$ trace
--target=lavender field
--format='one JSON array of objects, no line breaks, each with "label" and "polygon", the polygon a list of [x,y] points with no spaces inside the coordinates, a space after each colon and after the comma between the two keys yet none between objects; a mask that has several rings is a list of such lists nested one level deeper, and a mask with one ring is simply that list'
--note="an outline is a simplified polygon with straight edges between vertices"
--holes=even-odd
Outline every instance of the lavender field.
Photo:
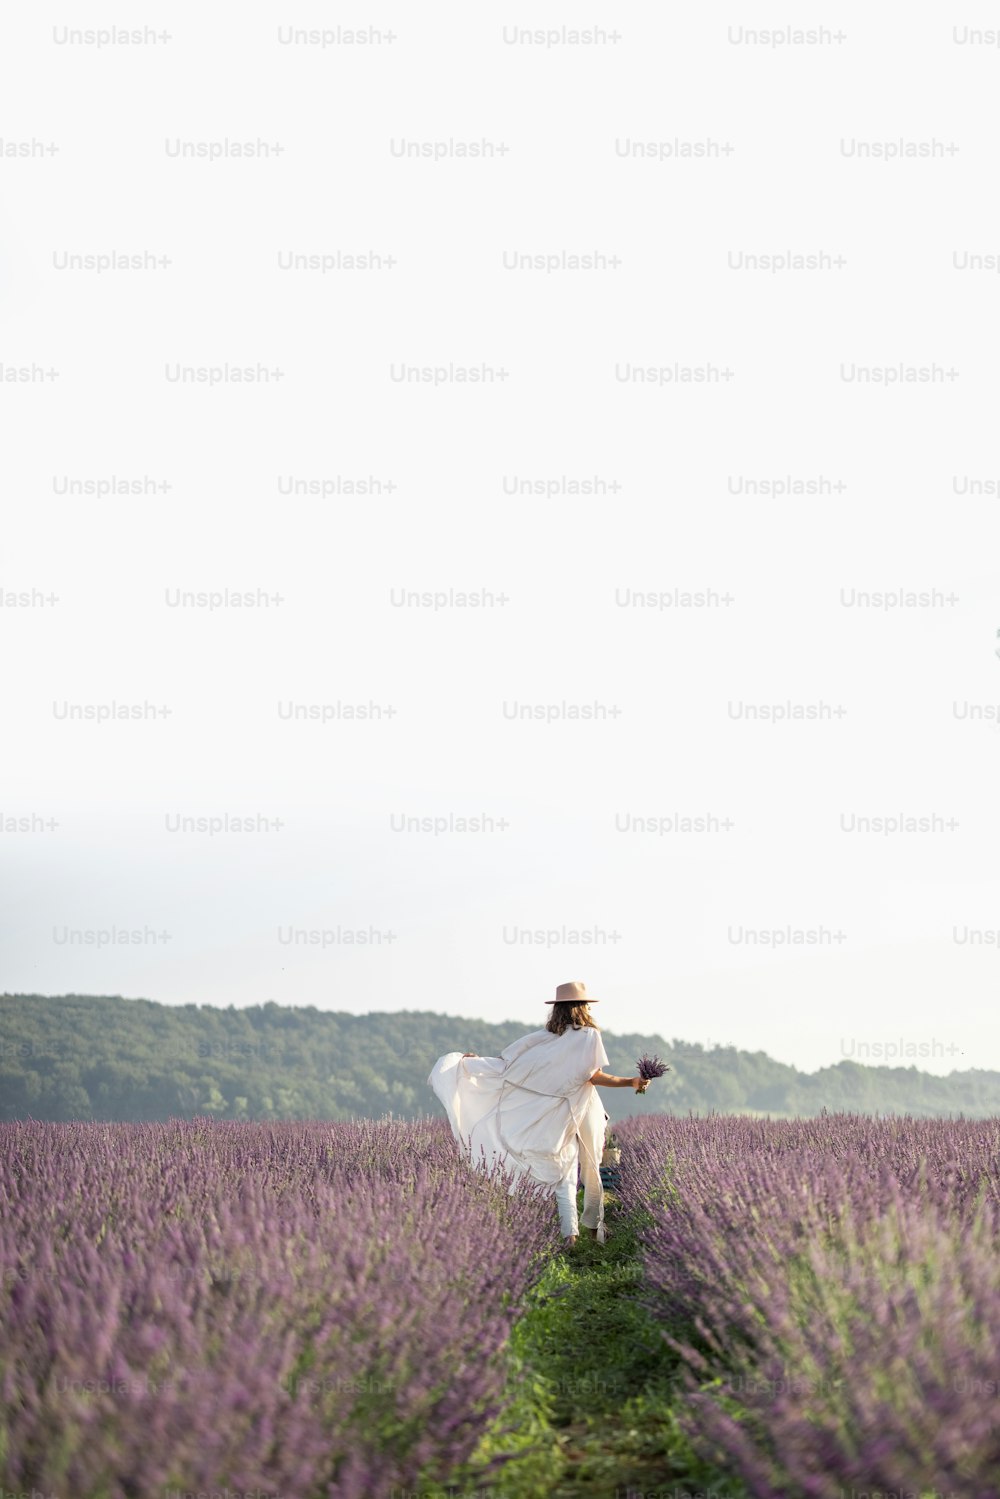
[{"label": "lavender field", "polygon": [[193,1491],[372,1499],[447,1475],[471,1450],[498,1410],[504,1346],[520,1301],[558,1239],[550,1202],[469,1170],[459,1161],[446,1124],[224,1124],[199,1121],[161,1125],[2,1125],[0,1256],[0,1490],[77,1499],[160,1499]]},{"label": "lavender field", "polygon": [[[617,1126],[623,1148],[621,1190],[609,1206],[610,1242],[562,1251],[551,1198],[467,1167],[443,1122],[257,1125],[249,1123],[0,1125],[0,1492],[63,1499],[173,1499],[192,1493],[296,1499],[425,1499],[449,1493],[511,1496],[642,1493],[840,1499],[874,1493],[994,1499],[1000,1494],[1000,1121],[921,1121],[841,1115],[806,1122],[654,1116]],[[560,1393],[588,1394],[561,1417]]]},{"label": "lavender field", "polygon": [[993,1499],[1000,1493],[1000,1120],[951,1122],[843,1115],[787,1122],[733,1119],[630,1121],[618,1129],[623,1141],[624,1202],[643,1212],[643,1297],[679,1356],[684,1397],[678,1404],[680,1423],[698,1452],[741,1480],[751,1495],[845,1499],[864,1494]]}]

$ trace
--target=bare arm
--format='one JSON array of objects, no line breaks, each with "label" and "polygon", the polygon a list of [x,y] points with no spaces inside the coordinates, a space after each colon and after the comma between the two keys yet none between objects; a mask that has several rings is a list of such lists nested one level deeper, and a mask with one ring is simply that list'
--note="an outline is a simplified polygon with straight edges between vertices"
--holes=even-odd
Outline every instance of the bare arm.
[{"label": "bare arm", "polygon": [[644,1093],[647,1085],[646,1080],[640,1077],[621,1077],[608,1074],[599,1069],[591,1075],[590,1082],[595,1085],[606,1087],[633,1087],[637,1093]]}]

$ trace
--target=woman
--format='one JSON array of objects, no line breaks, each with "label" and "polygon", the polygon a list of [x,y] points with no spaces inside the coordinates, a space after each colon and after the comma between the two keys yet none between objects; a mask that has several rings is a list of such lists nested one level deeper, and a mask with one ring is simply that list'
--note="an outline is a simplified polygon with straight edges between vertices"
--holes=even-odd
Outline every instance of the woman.
[{"label": "woman", "polygon": [[454,1136],[466,1146],[476,1164],[488,1169],[500,1158],[505,1166],[554,1188],[564,1240],[570,1248],[578,1238],[577,1181],[578,1167],[584,1183],[583,1228],[600,1242],[604,1242],[604,1202],[599,1170],[607,1115],[594,1087],[632,1087],[640,1094],[648,1086],[642,1077],[616,1077],[603,1071],[609,1060],[592,1013],[583,982],[558,985],[547,1026],[512,1042],[497,1058],[450,1052],[437,1060],[427,1080],[446,1109]]}]

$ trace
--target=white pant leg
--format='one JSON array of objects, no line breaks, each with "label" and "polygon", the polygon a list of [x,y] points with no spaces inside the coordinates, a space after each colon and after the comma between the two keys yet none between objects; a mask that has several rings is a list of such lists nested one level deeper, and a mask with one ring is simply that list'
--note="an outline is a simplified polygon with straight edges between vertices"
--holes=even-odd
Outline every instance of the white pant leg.
[{"label": "white pant leg", "polygon": [[595,1231],[598,1242],[604,1242],[604,1194],[600,1178],[600,1163],[604,1148],[607,1113],[602,1104],[596,1087],[592,1087],[586,1111],[579,1125],[579,1150],[581,1175],[584,1188],[584,1205],[582,1220],[584,1226]]},{"label": "white pant leg", "polygon": [[576,1169],[574,1168],[571,1179],[559,1183],[554,1190],[558,1210],[561,1231],[564,1237],[578,1236],[578,1223]]},{"label": "white pant leg", "polygon": [[598,1239],[604,1241],[604,1194],[599,1171],[600,1159],[596,1154],[596,1141],[581,1138],[580,1159],[580,1171],[584,1188],[584,1206],[582,1216],[583,1226],[589,1229],[596,1229]]}]

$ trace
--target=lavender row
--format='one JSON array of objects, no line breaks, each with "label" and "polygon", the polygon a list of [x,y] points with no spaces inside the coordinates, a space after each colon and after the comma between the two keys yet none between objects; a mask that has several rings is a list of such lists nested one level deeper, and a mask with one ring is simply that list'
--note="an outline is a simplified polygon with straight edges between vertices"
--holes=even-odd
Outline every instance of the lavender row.
[{"label": "lavender row", "polygon": [[369,1499],[448,1476],[501,1411],[504,1347],[521,1301],[557,1237],[551,1198],[465,1166],[444,1123],[224,1124],[200,1121],[162,1125],[0,1125],[0,1489],[70,1499],[167,1499],[179,1493],[212,1489],[304,1499]]},{"label": "lavender row", "polygon": [[622,1191],[626,1206],[644,1213],[644,1294],[681,1362],[687,1392],[684,1425],[701,1455],[738,1476],[757,1499],[843,1499],[853,1493],[878,1491],[960,1499],[996,1499],[1000,1492],[1000,1424],[997,1420],[1000,1335],[1000,1121],[936,1121],[840,1115],[784,1122],[732,1118],[631,1120],[617,1128],[623,1144]]}]

